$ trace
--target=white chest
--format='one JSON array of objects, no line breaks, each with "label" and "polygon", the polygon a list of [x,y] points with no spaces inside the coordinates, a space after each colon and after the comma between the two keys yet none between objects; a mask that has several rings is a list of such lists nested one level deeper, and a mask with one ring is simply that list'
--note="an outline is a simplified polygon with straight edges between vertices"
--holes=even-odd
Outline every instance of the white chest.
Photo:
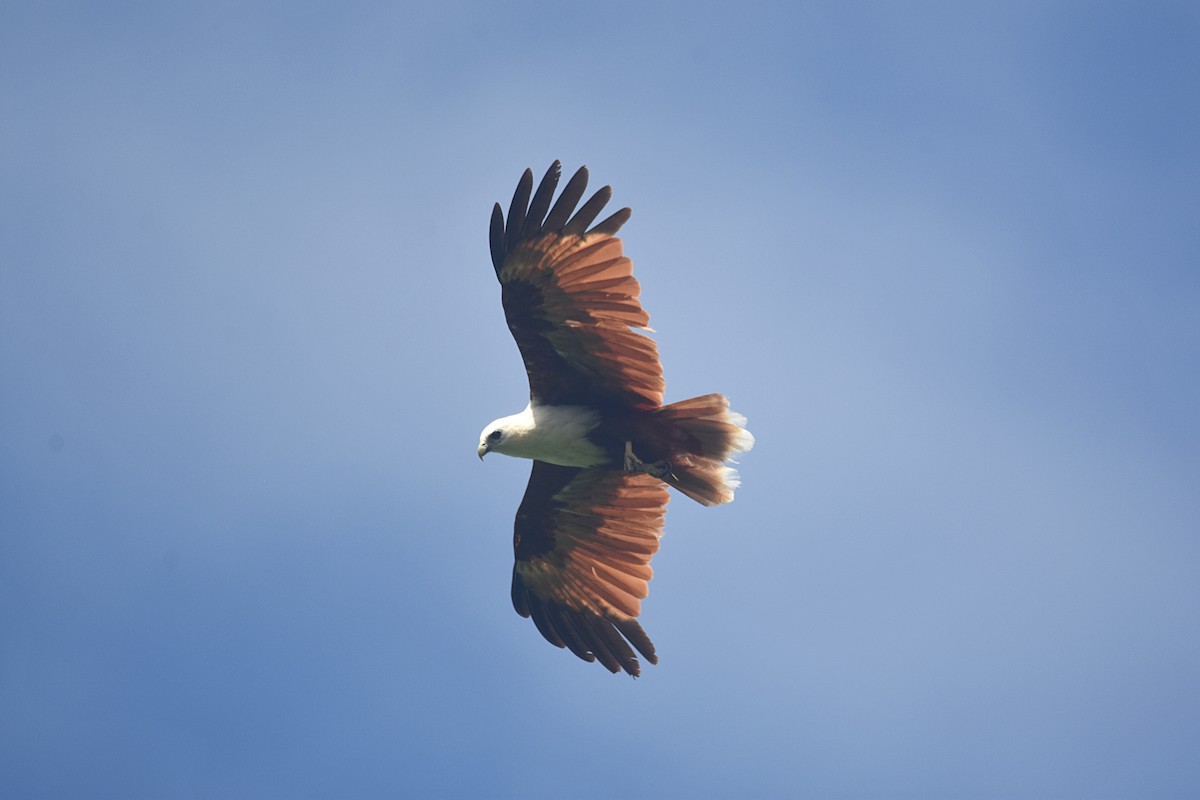
[{"label": "white chest", "polygon": [[603,450],[588,439],[588,435],[598,424],[599,418],[595,411],[582,407],[572,406],[530,406],[512,418],[514,424],[500,451],[513,456],[539,460],[563,466],[590,467],[606,463],[607,459]]}]

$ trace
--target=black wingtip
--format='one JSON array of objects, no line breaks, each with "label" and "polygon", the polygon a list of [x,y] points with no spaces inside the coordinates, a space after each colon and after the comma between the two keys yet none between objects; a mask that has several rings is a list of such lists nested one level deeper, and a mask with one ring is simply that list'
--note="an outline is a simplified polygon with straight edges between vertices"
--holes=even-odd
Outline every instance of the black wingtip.
[{"label": "black wingtip", "polygon": [[506,250],[511,250],[520,238],[523,230],[533,184],[533,174],[531,168],[526,168],[521,177],[509,207],[508,219],[506,224],[505,243]]},{"label": "black wingtip", "polygon": [[625,207],[614,213],[593,227],[589,233],[607,236],[614,236],[631,217],[632,211],[629,207]]},{"label": "black wingtip", "polygon": [[504,217],[502,209],[499,203],[495,203],[491,217],[489,232],[489,243],[491,256],[495,270],[498,275],[506,252],[505,245]]},{"label": "black wingtip", "polygon": [[560,230],[564,227],[586,189],[589,177],[587,167],[583,166],[578,169],[565,186],[545,222],[543,228],[550,230]]},{"label": "black wingtip", "polygon": [[613,618],[612,622],[614,626],[637,650],[650,664],[658,664],[658,659],[654,645],[649,637],[636,619],[625,619]]},{"label": "black wingtip", "polygon": [[580,207],[564,228],[564,233],[583,236],[588,228],[611,198],[612,190],[610,186],[603,186],[589,200]]},{"label": "black wingtip", "polygon": [[545,217],[550,205],[554,191],[558,184],[561,174],[561,162],[555,160],[541,180],[530,204],[523,229],[523,237],[536,236],[541,230]]},{"label": "black wingtip", "polygon": [[544,230],[559,231],[577,235],[592,234],[613,236],[629,218],[631,213],[629,208],[621,209],[598,224],[589,231],[588,228],[611,198],[612,191],[610,186],[601,187],[576,213],[576,207],[584,195],[589,179],[589,171],[586,165],[579,167],[567,183],[551,209],[551,202],[562,175],[562,161],[555,159],[537,186],[537,191],[533,191],[534,179],[532,169],[526,168],[522,174],[509,206],[506,219],[500,204],[496,204],[493,210],[490,233],[490,249],[494,267],[498,273],[506,256],[522,239],[538,235]]}]

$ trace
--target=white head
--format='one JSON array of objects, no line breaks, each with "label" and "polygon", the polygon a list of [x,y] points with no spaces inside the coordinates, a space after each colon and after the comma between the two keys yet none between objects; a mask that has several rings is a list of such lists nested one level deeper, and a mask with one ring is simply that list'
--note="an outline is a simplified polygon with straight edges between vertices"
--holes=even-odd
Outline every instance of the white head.
[{"label": "white head", "polygon": [[595,466],[606,462],[606,454],[601,448],[588,439],[588,434],[599,422],[598,414],[593,410],[571,406],[540,406],[535,408],[531,405],[520,412],[494,421],[482,430],[477,451],[481,459],[487,452],[496,452],[511,456],[544,461],[558,465],[584,467]]},{"label": "white head", "polygon": [[526,433],[532,428],[532,419],[527,409],[521,413],[498,419],[486,426],[481,433],[477,451],[481,461],[488,452],[496,452],[504,454],[513,454],[512,449],[522,437]]}]

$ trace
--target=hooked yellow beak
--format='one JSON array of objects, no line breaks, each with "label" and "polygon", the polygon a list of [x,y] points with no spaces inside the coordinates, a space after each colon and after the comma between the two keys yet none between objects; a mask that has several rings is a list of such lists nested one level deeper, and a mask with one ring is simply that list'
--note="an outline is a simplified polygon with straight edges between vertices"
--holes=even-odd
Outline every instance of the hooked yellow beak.
[{"label": "hooked yellow beak", "polygon": [[487,443],[483,442],[478,446],[477,452],[481,461],[482,461],[485,455],[490,451]]}]

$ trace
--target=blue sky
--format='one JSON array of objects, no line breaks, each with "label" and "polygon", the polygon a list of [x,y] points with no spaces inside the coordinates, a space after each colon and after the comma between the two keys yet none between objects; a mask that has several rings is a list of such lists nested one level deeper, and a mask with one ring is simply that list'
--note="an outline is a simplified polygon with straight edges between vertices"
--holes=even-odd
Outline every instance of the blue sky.
[{"label": "blue sky", "polygon": [[[1200,793],[1200,372],[1200,12],[1194,3],[606,4],[448,2],[440,4],[5,4],[0,12],[0,795],[27,798],[431,796],[517,797],[1167,797]],[[735,504],[711,510],[674,498],[643,621],[662,658],[636,682],[552,649],[509,605],[511,526],[529,466],[474,456],[480,427],[525,405],[526,385],[487,257],[487,216],[528,165],[540,173],[557,157],[569,172],[584,162],[635,214],[623,233],[664,358],[670,400],[722,390],[758,436]]]}]

